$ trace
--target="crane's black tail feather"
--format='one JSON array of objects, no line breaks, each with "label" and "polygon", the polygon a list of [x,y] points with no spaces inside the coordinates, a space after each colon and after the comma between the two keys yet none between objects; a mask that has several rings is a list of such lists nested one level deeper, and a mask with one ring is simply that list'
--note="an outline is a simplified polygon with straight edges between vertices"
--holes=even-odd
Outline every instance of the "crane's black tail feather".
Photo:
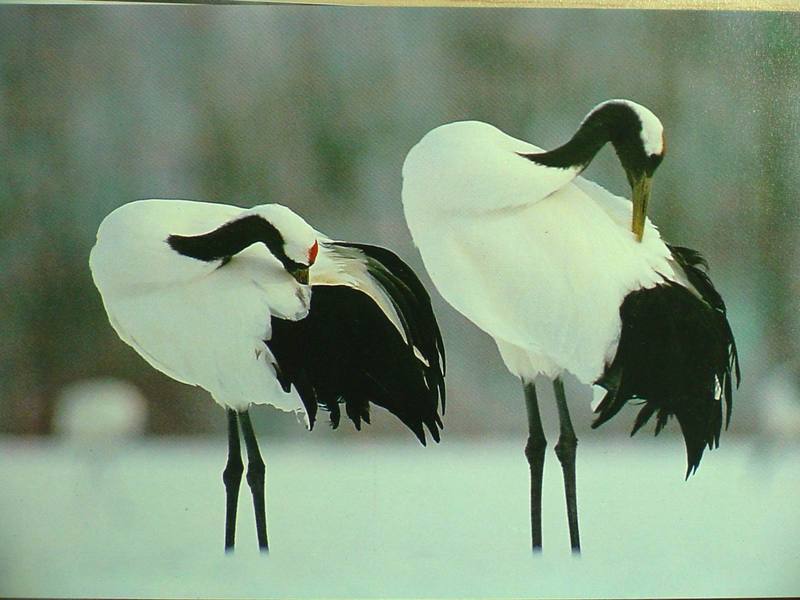
[{"label": "crane's black tail feather", "polygon": [[272,336],[266,342],[277,362],[276,371],[280,373],[281,383],[294,383],[310,418],[316,414],[318,405],[330,413],[332,427],[337,428],[340,418],[339,402],[344,402],[347,415],[359,430],[362,422],[370,423],[370,402],[388,410],[410,428],[422,444],[426,444],[425,427],[435,441],[439,442],[441,421],[437,412],[439,395],[429,387],[429,381],[434,380],[434,390],[438,390],[438,381],[426,372],[429,368],[415,356],[413,347],[405,342],[397,329],[368,295],[351,287],[314,285],[312,289],[311,306],[307,317],[297,322],[272,318]]},{"label": "crane's black tail feather", "polygon": [[626,297],[620,309],[622,329],[616,356],[596,384],[605,388],[607,393],[595,411],[599,415],[591,427],[596,428],[617,414],[628,401],[638,399],[643,401],[631,434],[632,436],[656,414],[656,436],[664,427],[671,415],[677,418],[687,449],[687,477],[697,470],[705,448],[718,448],[723,419],[722,400],[726,409],[725,427],[729,424],[732,410],[733,378],[739,383],[740,371],[735,341],[726,314],[726,306],[705,271],[707,264],[697,251],[670,245],[671,253],[703,300],[679,283],[666,282],[652,288],[634,291]]},{"label": "crane's black tail feather", "polygon": [[416,347],[427,362],[427,366],[423,371],[432,402],[441,403],[441,413],[445,412],[446,393],[444,380],[445,370],[445,351],[442,338],[427,291],[414,272],[406,263],[390,250],[376,246],[346,242],[331,242],[331,248],[351,248],[359,251],[369,274],[387,293],[400,320],[408,343]]}]

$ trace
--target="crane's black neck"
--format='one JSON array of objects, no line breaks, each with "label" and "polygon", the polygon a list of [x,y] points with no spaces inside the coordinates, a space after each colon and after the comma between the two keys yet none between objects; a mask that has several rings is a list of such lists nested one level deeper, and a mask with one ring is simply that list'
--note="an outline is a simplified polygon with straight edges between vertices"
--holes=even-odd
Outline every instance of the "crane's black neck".
[{"label": "crane's black neck", "polygon": [[588,115],[572,138],[565,144],[549,152],[524,154],[520,155],[536,163],[547,167],[585,169],[600,149],[608,142],[612,143],[626,171],[637,171],[644,172],[649,170],[651,159],[645,152],[641,136],[642,126],[640,118],[631,107],[623,103],[610,102],[600,107]]},{"label": "crane's black neck", "polygon": [[255,243],[263,243],[270,252],[287,270],[300,266],[286,255],[284,247],[286,241],[276,227],[259,215],[249,215],[242,218],[231,221],[210,232],[196,236],[170,235],[166,241],[173,250],[184,256],[207,262],[221,260],[226,263],[235,255]]}]

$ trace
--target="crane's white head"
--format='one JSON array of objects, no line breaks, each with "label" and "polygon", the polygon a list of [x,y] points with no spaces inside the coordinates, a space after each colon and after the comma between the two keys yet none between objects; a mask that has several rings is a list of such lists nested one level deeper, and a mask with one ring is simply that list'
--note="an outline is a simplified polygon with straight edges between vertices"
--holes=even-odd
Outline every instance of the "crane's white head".
[{"label": "crane's white head", "polygon": [[582,125],[596,123],[606,129],[608,138],[614,146],[626,171],[634,173],[646,173],[651,176],[662,160],[665,152],[664,129],[661,122],[651,110],[635,102],[624,99],[615,99],[603,102],[594,107],[584,119]]},{"label": "crane's white head", "polygon": [[240,218],[251,216],[260,217],[275,229],[277,233],[276,240],[265,243],[271,252],[300,283],[308,284],[308,270],[315,262],[319,248],[316,231],[303,219],[287,207],[277,204],[270,204],[257,206],[243,212]]},{"label": "crane's white head", "polygon": [[596,106],[585,118],[579,130],[602,129],[617,153],[632,189],[633,213],[632,229],[638,240],[641,241],[643,233],[652,177],[665,155],[664,127],[655,114],[645,107],[630,100],[616,99],[604,102]]},{"label": "crane's white head", "polygon": [[300,217],[286,207],[275,204],[257,206],[242,212],[234,218],[209,232],[196,235],[170,235],[166,241],[174,251],[190,258],[207,262],[220,261],[223,265],[244,249],[256,243],[262,243],[281,264],[287,272],[302,284],[308,284],[308,270],[316,259],[319,247],[317,240],[317,232]]},{"label": "crane's white head", "polygon": [[622,129],[627,125],[632,126],[638,136],[642,148],[647,156],[664,156],[664,129],[662,123],[654,113],[642,105],[627,99],[613,99],[601,103],[592,109],[583,121],[587,121],[593,115],[606,110],[617,110],[621,116],[625,111],[633,115],[635,119],[616,118],[618,128]]}]

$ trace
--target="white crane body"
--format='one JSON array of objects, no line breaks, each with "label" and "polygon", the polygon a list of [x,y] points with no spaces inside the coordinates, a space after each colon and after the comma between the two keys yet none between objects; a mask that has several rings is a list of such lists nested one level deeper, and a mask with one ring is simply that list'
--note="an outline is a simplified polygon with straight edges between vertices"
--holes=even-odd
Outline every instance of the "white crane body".
[{"label": "white crane body", "polygon": [[394,413],[425,446],[427,432],[438,443],[444,402],[444,348],[428,295],[412,270],[391,251],[374,246],[329,240],[286,207],[275,204],[245,208],[193,201],[152,199],[132,202],[116,209],[101,223],[89,265],[110,322],[121,339],[135,349],[153,367],[180,382],[204,388],[228,413],[228,463],[223,475],[227,496],[225,549],[233,549],[238,494],[242,471],[239,431],[241,427],[249,458],[247,480],[253,494],[259,547],[267,551],[263,462],[248,411],[250,406],[268,404],[279,409],[303,414],[308,428],[313,428],[319,406],[328,411],[333,428],[339,426],[341,403],[357,429],[370,420],[370,403]]},{"label": "white crane body", "polygon": [[215,263],[196,260],[170,251],[166,239],[173,234],[186,235],[210,231],[243,211],[239,207],[173,200],[147,200],[124,205],[109,215],[98,231],[98,243],[91,255],[90,266],[111,323],[121,339],[130,345],[154,367],[178,381],[207,389],[218,404],[241,412],[251,404],[269,404],[285,411],[302,411],[303,405],[295,392],[285,393],[277,383],[272,365],[274,360],[263,342],[270,337],[272,315],[295,320],[307,315],[311,290],[295,281],[263,245],[254,244],[243,250],[224,269]]},{"label": "white crane body", "polygon": [[[98,229],[98,241],[89,258],[92,275],[101,295],[110,321],[118,335],[154,367],[178,381],[207,389],[219,405],[242,412],[251,404],[269,404],[281,410],[302,413],[306,410],[295,388],[285,390],[276,377],[276,360],[266,342],[271,338],[273,317],[296,322],[308,316],[313,286],[346,286],[367,294],[425,366],[430,366],[422,351],[410,340],[390,294],[369,272],[364,250],[331,241],[281,205],[265,205],[247,209],[229,205],[180,200],[151,199],[127,203],[109,214]],[[256,242],[238,252],[234,259],[201,261],[173,251],[166,240],[173,235],[195,235],[215,230],[223,224],[250,215],[262,215],[297,228],[320,243],[320,251],[310,269],[310,285],[300,285],[264,245]]]},{"label": "white crane body", "polygon": [[[541,550],[541,490],[546,441],[539,414],[535,378],[541,374],[553,379],[561,432],[555,450],[563,468],[571,547],[579,553],[575,466],[577,439],[571,422],[561,377],[567,371],[582,382],[603,387],[607,393],[593,408],[598,415],[592,427],[600,426],[633,399],[641,405],[631,433],[635,433],[655,415],[657,435],[672,416],[677,418],[687,450],[687,476],[697,470],[705,448],[717,448],[723,421],[723,399],[730,421],[733,380],[739,378],[737,351],[723,301],[706,274],[707,264],[695,250],[666,244],[646,215],[653,174],[665,156],[663,125],[649,109],[628,100],[610,100],[592,108],[570,140],[550,152],[508,135],[487,123],[463,121],[443,125],[427,133],[410,151],[403,166],[403,205],[407,224],[433,282],[445,300],[494,339],[508,369],[523,380],[529,435],[525,452],[531,471],[532,549]],[[631,186],[632,201],[616,196],[580,175],[607,142],[614,147]]]},{"label": "white crane body", "polygon": [[[629,228],[632,203],[579,176],[576,169],[541,169],[518,154],[542,152],[538,147],[515,139],[484,123],[460,122],[433,129],[409,154],[404,167],[404,208],[411,233],[433,280],[446,301],[494,338],[510,371],[531,382],[539,373],[554,378],[566,369],[587,385],[594,383],[614,356],[621,329],[619,307],[624,297],[633,290],[649,288],[667,279],[684,281],[654,225],[647,219],[643,241],[638,243]],[[540,185],[543,170],[547,185]],[[560,188],[550,189],[559,178]],[[481,136],[468,135],[477,128]]]}]

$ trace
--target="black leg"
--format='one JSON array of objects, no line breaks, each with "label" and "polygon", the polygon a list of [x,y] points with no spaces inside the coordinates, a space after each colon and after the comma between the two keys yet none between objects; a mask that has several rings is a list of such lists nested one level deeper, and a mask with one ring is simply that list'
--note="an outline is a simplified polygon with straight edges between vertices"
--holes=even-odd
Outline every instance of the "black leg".
[{"label": "black leg", "polygon": [[244,411],[240,413],[241,425],[248,456],[247,480],[251,490],[254,506],[259,549],[263,552],[268,552],[268,543],[266,525],[265,494],[265,466],[259,450],[257,441],[248,412]]},{"label": "black leg", "polygon": [[541,512],[542,506],[542,487],[545,452],[547,443],[542,426],[539,412],[535,386],[533,382],[524,382],[524,386],[528,423],[529,435],[525,450],[525,454],[529,464],[530,472],[530,495],[532,550],[538,553],[542,548]]},{"label": "black leg", "polygon": [[235,534],[238,497],[243,469],[241,454],[237,413],[231,409],[227,409],[228,425],[228,460],[222,476],[226,491],[226,515],[225,538],[225,552],[233,551],[235,540]]},{"label": "black leg", "polygon": [[556,378],[553,383],[558,409],[560,424],[560,434],[555,451],[562,466],[565,490],[570,539],[572,553],[580,554],[580,543],[576,494],[576,458],[577,438],[573,429],[567,405],[562,378]]}]

